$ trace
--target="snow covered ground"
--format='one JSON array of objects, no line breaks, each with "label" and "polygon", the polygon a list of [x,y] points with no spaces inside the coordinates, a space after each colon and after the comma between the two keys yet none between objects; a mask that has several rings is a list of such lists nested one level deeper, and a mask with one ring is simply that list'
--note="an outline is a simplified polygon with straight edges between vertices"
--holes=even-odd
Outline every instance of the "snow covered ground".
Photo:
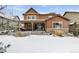
[{"label": "snow covered ground", "polygon": [[0,35],[0,41],[1,41],[6,44],[11,44],[11,47],[7,49],[7,53],[34,53],[47,52],[45,53],[50,52],[50,53],[53,52],[79,52],[79,38],[75,37],[54,37],[51,35],[32,35],[24,37],[17,37],[5,35]]}]

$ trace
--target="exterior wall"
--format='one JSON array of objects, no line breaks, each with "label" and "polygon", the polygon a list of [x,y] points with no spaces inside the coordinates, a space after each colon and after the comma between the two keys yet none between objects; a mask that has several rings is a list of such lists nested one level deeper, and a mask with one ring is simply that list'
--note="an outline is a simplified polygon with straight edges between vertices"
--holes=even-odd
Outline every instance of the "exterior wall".
[{"label": "exterior wall", "polygon": [[[69,30],[69,21],[66,20],[60,17],[56,17],[51,19],[50,19],[47,21],[46,21],[45,25],[46,23],[46,28],[45,28],[47,32],[50,32],[54,30],[54,28],[52,28],[53,26],[53,22],[62,22],[63,26],[64,27],[60,29],[63,30],[66,32],[70,31]],[[55,30],[56,30],[57,29],[55,29]]]},{"label": "exterior wall", "polygon": [[38,15],[37,18],[38,19],[45,19],[43,20],[48,19],[48,16],[56,16],[53,14],[45,14],[47,15],[43,14],[45,15],[41,14],[42,15]]},{"label": "exterior wall", "polygon": [[74,24],[70,25],[69,32],[73,33],[75,31],[79,32],[79,24],[77,23],[78,24]]},{"label": "exterior wall", "polygon": [[30,8],[24,15],[23,13],[24,17],[25,18],[23,19],[28,21],[27,16],[30,16],[35,15],[36,16],[36,20],[44,20],[48,18],[48,16],[52,16],[57,15],[55,13],[51,14],[40,14],[32,8]]},{"label": "exterior wall", "polygon": [[[47,17],[50,16],[56,16],[52,14],[45,14],[47,15],[43,14],[25,14],[24,17],[24,19],[26,22],[30,20],[26,17],[29,16],[35,15],[36,16],[36,20],[34,21],[44,21],[49,18]],[[27,26],[24,22],[24,28],[28,27]]]},{"label": "exterior wall", "polygon": [[43,21],[49,17],[47,16],[54,16],[56,15],[52,15],[48,14],[50,15],[46,14],[48,15],[36,14],[27,14],[25,15],[24,16],[24,20],[28,21],[30,20],[26,17],[30,16],[34,16],[32,15],[36,16],[36,20],[41,21]]},{"label": "exterior wall", "polygon": [[[79,12],[66,12],[63,16],[69,19],[70,19],[70,23],[72,23],[76,22],[77,25],[75,27],[75,24],[71,24],[73,25],[69,24],[71,25],[69,29],[70,32],[75,32],[73,31],[78,30],[79,33]],[[76,28],[76,29],[75,30],[75,28]]]}]

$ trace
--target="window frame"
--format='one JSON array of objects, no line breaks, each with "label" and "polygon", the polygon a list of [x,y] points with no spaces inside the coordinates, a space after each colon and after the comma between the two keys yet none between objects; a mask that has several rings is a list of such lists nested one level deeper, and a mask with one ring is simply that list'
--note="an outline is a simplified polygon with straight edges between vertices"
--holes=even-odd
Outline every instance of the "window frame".
[{"label": "window frame", "polygon": [[30,20],[36,20],[36,15],[31,15],[27,16],[27,19]]},{"label": "window frame", "polygon": [[[56,22],[52,22],[52,28],[55,29],[59,29],[63,28],[63,22],[61,21],[54,21]],[[54,27],[54,23],[62,24],[61,25],[61,27],[60,28],[56,28]]]},{"label": "window frame", "polygon": [[47,17],[50,18],[54,16],[50,15]]}]

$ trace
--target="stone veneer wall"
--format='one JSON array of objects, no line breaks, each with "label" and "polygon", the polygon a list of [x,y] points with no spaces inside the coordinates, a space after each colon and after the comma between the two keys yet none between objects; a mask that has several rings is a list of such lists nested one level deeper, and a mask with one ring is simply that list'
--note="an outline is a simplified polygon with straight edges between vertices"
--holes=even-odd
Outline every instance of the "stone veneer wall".
[{"label": "stone veneer wall", "polygon": [[65,32],[63,33],[68,33],[69,32],[69,28],[65,28],[59,29],[48,28],[47,27],[46,32],[53,32],[53,30],[61,30]]}]

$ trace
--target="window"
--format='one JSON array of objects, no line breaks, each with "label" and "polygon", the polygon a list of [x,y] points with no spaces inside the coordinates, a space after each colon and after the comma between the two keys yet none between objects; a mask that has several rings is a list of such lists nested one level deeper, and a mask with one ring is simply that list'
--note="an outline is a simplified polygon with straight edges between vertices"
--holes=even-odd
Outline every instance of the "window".
[{"label": "window", "polygon": [[54,17],[52,16],[48,16],[48,18]]},{"label": "window", "polygon": [[31,19],[30,15],[29,17],[28,15],[28,19]]},{"label": "window", "polygon": [[53,28],[58,29],[62,28],[62,24],[60,23],[53,23]]},{"label": "window", "polygon": [[36,17],[34,16],[32,16],[32,19],[36,19]]},{"label": "window", "polygon": [[31,20],[35,20],[36,18],[35,14],[34,16],[28,16],[27,18]]}]

